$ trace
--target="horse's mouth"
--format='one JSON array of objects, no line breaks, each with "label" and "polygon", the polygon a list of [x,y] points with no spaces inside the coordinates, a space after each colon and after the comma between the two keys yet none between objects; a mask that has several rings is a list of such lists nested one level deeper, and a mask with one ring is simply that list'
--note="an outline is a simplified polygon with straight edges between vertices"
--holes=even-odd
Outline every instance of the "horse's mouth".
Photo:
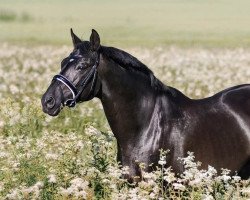
[{"label": "horse's mouth", "polygon": [[45,109],[43,107],[43,112],[51,116],[57,116],[63,108],[63,104],[59,104],[61,105],[59,106],[55,109],[51,110]]}]

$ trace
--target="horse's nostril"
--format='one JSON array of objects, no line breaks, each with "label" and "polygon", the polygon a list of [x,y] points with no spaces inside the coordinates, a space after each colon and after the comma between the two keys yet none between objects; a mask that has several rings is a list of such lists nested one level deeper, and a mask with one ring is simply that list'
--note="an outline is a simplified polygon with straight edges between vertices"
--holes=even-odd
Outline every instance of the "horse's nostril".
[{"label": "horse's nostril", "polygon": [[55,103],[55,99],[51,96],[46,99],[46,103],[47,107],[51,109],[52,108],[54,107]]}]

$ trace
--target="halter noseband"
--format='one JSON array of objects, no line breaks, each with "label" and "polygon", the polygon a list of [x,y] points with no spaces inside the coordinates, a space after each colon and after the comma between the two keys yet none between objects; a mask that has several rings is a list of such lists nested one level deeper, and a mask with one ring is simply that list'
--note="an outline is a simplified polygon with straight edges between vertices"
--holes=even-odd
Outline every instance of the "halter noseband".
[{"label": "halter noseband", "polygon": [[82,79],[82,83],[80,85],[81,89],[80,87],[79,92],[77,89],[71,81],[69,80],[64,76],[60,74],[55,75],[52,80],[56,80],[61,82],[62,83],[71,91],[73,99],[68,99],[64,102],[64,106],[73,107],[76,105],[76,102],[86,87],[87,85],[91,80],[92,78],[92,82],[90,90],[88,94],[88,98],[93,92],[95,87],[97,76],[97,68],[99,65],[99,55],[98,53],[98,57],[94,65],[83,80]]}]

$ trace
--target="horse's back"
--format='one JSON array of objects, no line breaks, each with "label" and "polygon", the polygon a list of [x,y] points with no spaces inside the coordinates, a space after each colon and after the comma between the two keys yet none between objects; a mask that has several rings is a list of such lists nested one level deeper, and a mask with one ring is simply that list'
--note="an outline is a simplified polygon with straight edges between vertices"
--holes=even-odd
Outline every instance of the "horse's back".
[{"label": "horse's back", "polygon": [[245,140],[248,142],[249,146],[249,152],[250,150],[250,84],[244,84],[246,85],[241,85],[230,88],[220,93],[220,97],[218,103],[220,108],[226,112],[228,116],[232,117],[234,120],[234,124],[238,124],[237,125],[242,132],[243,133],[241,134],[245,136]]},{"label": "horse's back", "polygon": [[183,145],[184,146],[183,151],[191,151],[195,153],[197,160],[200,160],[203,164],[203,168],[210,164],[218,169],[223,168],[228,168],[234,171],[239,171],[242,166],[250,159],[250,85],[240,85],[225,90],[218,93],[211,97],[200,100],[191,100],[190,106],[185,106],[188,108],[184,111],[185,121],[185,130],[183,130],[183,136],[184,140]]},{"label": "horse's back", "polygon": [[[223,103],[230,107],[228,108],[233,110],[230,111],[233,112],[233,111],[239,114],[239,115],[242,114],[242,119],[243,117],[246,121],[250,116],[250,85],[239,85],[241,86],[237,86],[224,91],[221,94]],[[250,124],[250,120],[249,123],[247,124]]]}]

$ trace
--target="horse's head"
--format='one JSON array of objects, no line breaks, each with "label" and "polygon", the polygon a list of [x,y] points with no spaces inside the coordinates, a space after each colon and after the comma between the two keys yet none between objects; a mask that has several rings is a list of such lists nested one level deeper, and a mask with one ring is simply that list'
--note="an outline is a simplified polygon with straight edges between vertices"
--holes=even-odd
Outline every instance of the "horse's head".
[{"label": "horse's head", "polygon": [[99,59],[100,39],[98,33],[93,29],[90,37],[90,41],[82,41],[75,35],[71,28],[71,33],[74,49],[69,56],[63,59],[61,63],[61,70],[59,74],[55,75],[50,85],[41,100],[44,112],[50,115],[54,116],[58,115],[63,106],[74,107],[76,103],[89,100],[95,97],[98,93],[100,89],[100,82],[97,75],[97,68],[99,64]]}]

